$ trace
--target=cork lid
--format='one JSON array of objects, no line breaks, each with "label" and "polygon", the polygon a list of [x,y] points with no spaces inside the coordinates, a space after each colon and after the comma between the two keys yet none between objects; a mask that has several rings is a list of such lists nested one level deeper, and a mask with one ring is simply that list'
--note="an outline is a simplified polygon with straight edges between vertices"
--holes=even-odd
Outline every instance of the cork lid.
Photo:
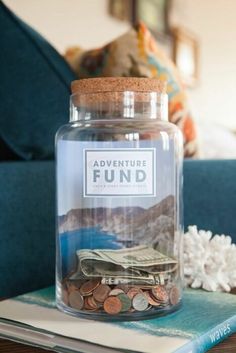
[{"label": "cork lid", "polygon": [[122,92],[126,91],[141,92],[155,92],[161,94],[166,94],[166,82],[164,82],[154,78],[148,78],[126,77],[102,77],[100,78],[92,78],[77,80],[72,82],[71,86],[72,94],[87,94],[100,93],[100,94],[108,92]]}]

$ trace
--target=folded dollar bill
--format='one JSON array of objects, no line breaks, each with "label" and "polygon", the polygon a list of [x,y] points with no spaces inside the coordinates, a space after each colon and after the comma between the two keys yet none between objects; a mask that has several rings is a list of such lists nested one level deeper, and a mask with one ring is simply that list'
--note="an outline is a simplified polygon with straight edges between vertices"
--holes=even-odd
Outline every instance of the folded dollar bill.
[{"label": "folded dollar bill", "polygon": [[155,285],[160,283],[155,280],[154,276],[150,276],[149,278],[137,278],[119,277],[103,277],[101,281],[102,284],[113,285],[117,285],[121,284],[128,285],[130,284],[135,285],[149,285],[149,287],[153,287],[151,286]]},{"label": "folded dollar bill", "polygon": [[104,277],[100,280],[102,284],[112,285],[125,284],[130,285],[128,284],[137,285],[142,285],[142,288],[150,289],[154,285],[164,285],[166,281],[170,281],[170,276],[165,274],[162,274],[158,275],[150,275],[147,277],[137,278],[122,277]]},{"label": "folded dollar bill", "polygon": [[134,247],[115,250],[105,249],[91,250],[98,255],[105,261],[111,262],[115,264],[123,266],[125,268],[133,267],[142,268],[153,268],[158,265],[169,264],[176,264],[177,262],[176,260],[169,257],[156,250],[153,248],[146,245],[142,245]]},{"label": "folded dollar bill", "polygon": [[78,261],[78,271],[82,271],[83,274],[90,277],[101,277],[103,278],[118,277],[134,279],[145,281],[149,283],[153,282],[153,276],[162,273],[175,271],[177,265],[177,261],[146,245],[142,245],[134,247],[116,250],[106,249],[85,249],[77,251]]}]

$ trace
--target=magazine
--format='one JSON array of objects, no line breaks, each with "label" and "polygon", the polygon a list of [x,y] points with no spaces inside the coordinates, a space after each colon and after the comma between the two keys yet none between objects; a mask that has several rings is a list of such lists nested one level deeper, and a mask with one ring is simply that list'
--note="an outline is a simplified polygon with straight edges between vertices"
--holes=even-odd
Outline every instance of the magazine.
[{"label": "magazine", "polygon": [[220,293],[211,293],[200,290],[186,289],[184,293],[182,309],[169,315],[149,320],[124,322],[105,322],[82,319],[64,314],[56,308],[55,299],[55,287],[50,287],[0,302],[0,337],[9,339],[19,342],[61,352],[106,353],[130,352],[147,353],[203,353],[227,337],[236,332],[236,295]]}]

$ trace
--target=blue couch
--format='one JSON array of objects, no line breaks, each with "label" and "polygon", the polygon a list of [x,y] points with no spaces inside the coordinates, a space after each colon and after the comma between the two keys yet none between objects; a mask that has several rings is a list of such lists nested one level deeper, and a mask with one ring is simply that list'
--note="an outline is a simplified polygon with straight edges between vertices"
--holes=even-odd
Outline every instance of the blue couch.
[{"label": "blue couch", "polygon": [[[55,202],[54,161],[35,162],[0,162],[0,208],[1,212],[0,223],[1,234],[0,239],[0,297],[8,297],[50,285],[54,282],[55,264]],[[236,243],[236,160],[200,161],[186,160],[184,164],[184,219],[185,229],[188,225],[195,224],[202,229],[209,229],[215,232],[229,234]]]}]

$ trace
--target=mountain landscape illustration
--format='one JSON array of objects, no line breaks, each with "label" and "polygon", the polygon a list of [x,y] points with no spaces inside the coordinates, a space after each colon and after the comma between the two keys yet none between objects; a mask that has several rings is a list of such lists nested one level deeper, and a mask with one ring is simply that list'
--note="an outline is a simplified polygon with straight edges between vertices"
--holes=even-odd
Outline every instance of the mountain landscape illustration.
[{"label": "mountain landscape illustration", "polygon": [[125,207],[105,208],[101,207],[95,208],[83,208],[71,209],[66,215],[58,216],[58,225],[60,234],[84,228],[90,228],[99,227],[100,231],[116,235],[118,241],[122,242],[133,241],[137,243],[145,243],[153,244],[154,247],[158,245],[159,249],[167,246],[166,244],[171,243],[174,235],[175,203],[174,196],[170,195],[157,204],[147,209],[140,207]]}]

